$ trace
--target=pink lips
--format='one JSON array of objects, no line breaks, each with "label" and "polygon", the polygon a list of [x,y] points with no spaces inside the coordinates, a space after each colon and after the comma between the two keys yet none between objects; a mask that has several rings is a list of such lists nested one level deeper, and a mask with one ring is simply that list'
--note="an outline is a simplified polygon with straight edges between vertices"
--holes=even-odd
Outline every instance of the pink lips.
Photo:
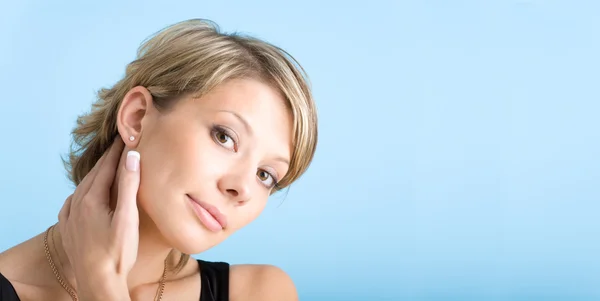
[{"label": "pink lips", "polygon": [[226,216],[221,213],[216,207],[206,203],[201,202],[189,195],[187,195],[191,202],[193,207],[201,222],[211,231],[216,232],[223,230],[227,226],[227,221]]}]

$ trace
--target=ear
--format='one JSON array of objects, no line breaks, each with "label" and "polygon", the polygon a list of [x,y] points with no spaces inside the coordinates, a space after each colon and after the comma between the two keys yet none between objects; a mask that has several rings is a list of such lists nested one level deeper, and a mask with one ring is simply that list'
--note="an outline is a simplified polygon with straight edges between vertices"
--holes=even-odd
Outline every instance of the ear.
[{"label": "ear", "polygon": [[118,131],[127,148],[133,149],[138,145],[143,131],[143,119],[148,116],[149,110],[153,107],[152,100],[152,96],[146,88],[141,86],[137,86],[128,91],[128,92],[123,99],[117,114],[117,123]]}]

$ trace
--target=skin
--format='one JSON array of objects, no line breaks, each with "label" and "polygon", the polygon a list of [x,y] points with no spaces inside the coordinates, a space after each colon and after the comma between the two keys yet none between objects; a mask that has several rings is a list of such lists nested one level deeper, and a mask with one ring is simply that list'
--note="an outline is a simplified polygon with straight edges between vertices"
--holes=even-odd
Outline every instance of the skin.
[{"label": "skin", "polygon": [[[281,94],[270,86],[252,79],[240,79],[226,82],[199,99],[185,97],[166,112],[160,112],[154,107],[150,93],[143,87],[135,87],[125,96],[117,117],[119,134],[114,144],[67,200],[59,215],[59,222],[50,240],[57,246],[50,251],[63,276],[78,292],[80,300],[153,300],[165,260],[172,248],[190,254],[200,253],[216,245],[258,217],[265,207],[274,183],[287,174],[291,152],[292,119]],[[0,272],[11,281],[22,300],[72,300],[57,282],[44,256],[42,233],[0,254]],[[298,300],[296,290],[289,276],[279,268],[268,265],[232,265],[230,277],[230,300]],[[199,269],[195,260],[191,259],[177,275],[170,274],[165,289],[163,300],[198,300],[201,291]],[[204,225],[195,210],[190,197],[216,207],[227,219],[226,228],[214,232]],[[127,154],[132,149],[141,155],[140,168],[133,171],[126,168]],[[173,266],[180,257],[176,251],[167,260]]]}]

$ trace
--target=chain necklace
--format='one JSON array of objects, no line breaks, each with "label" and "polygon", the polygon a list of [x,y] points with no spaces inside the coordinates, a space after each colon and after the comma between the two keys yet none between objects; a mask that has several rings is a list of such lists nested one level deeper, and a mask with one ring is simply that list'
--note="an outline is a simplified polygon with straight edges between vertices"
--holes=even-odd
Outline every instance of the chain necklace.
[{"label": "chain necklace", "polygon": [[[51,231],[53,239],[54,224],[46,230],[44,237],[44,249],[46,257],[51,268],[57,280],[63,288],[70,296],[73,301],[78,301],[78,297],[75,291],[67,282],[61,275],[56,266],[53,260],[51,255],[50,250],[48,243],[48,237]],[[161,301],[164,292],[165,282],[167,274],[167,261],[165,258],[163,273],[159,282],[159,286],[154,299],[156,301]],[[54,243],[54,238],[52,242],[56,253],[56,247]]]}]

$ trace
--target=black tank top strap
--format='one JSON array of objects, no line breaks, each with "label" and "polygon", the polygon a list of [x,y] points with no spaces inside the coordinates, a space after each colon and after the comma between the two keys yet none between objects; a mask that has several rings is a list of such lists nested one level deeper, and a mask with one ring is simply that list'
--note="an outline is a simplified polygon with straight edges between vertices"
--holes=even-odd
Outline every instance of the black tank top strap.
[{"label": "black tank top strap", "polygon": [[20,301],[20,300],[14,288],[9,280],[5,278],[5,276],[0,273],[0,301]]},{"label": "black tank top strap", "polygon": [[230,265],[225,262],[215,262],[205,261],[197,259],[199,265],[201,280],[201,290],[200,301],[229,301],[229,277]]}]

